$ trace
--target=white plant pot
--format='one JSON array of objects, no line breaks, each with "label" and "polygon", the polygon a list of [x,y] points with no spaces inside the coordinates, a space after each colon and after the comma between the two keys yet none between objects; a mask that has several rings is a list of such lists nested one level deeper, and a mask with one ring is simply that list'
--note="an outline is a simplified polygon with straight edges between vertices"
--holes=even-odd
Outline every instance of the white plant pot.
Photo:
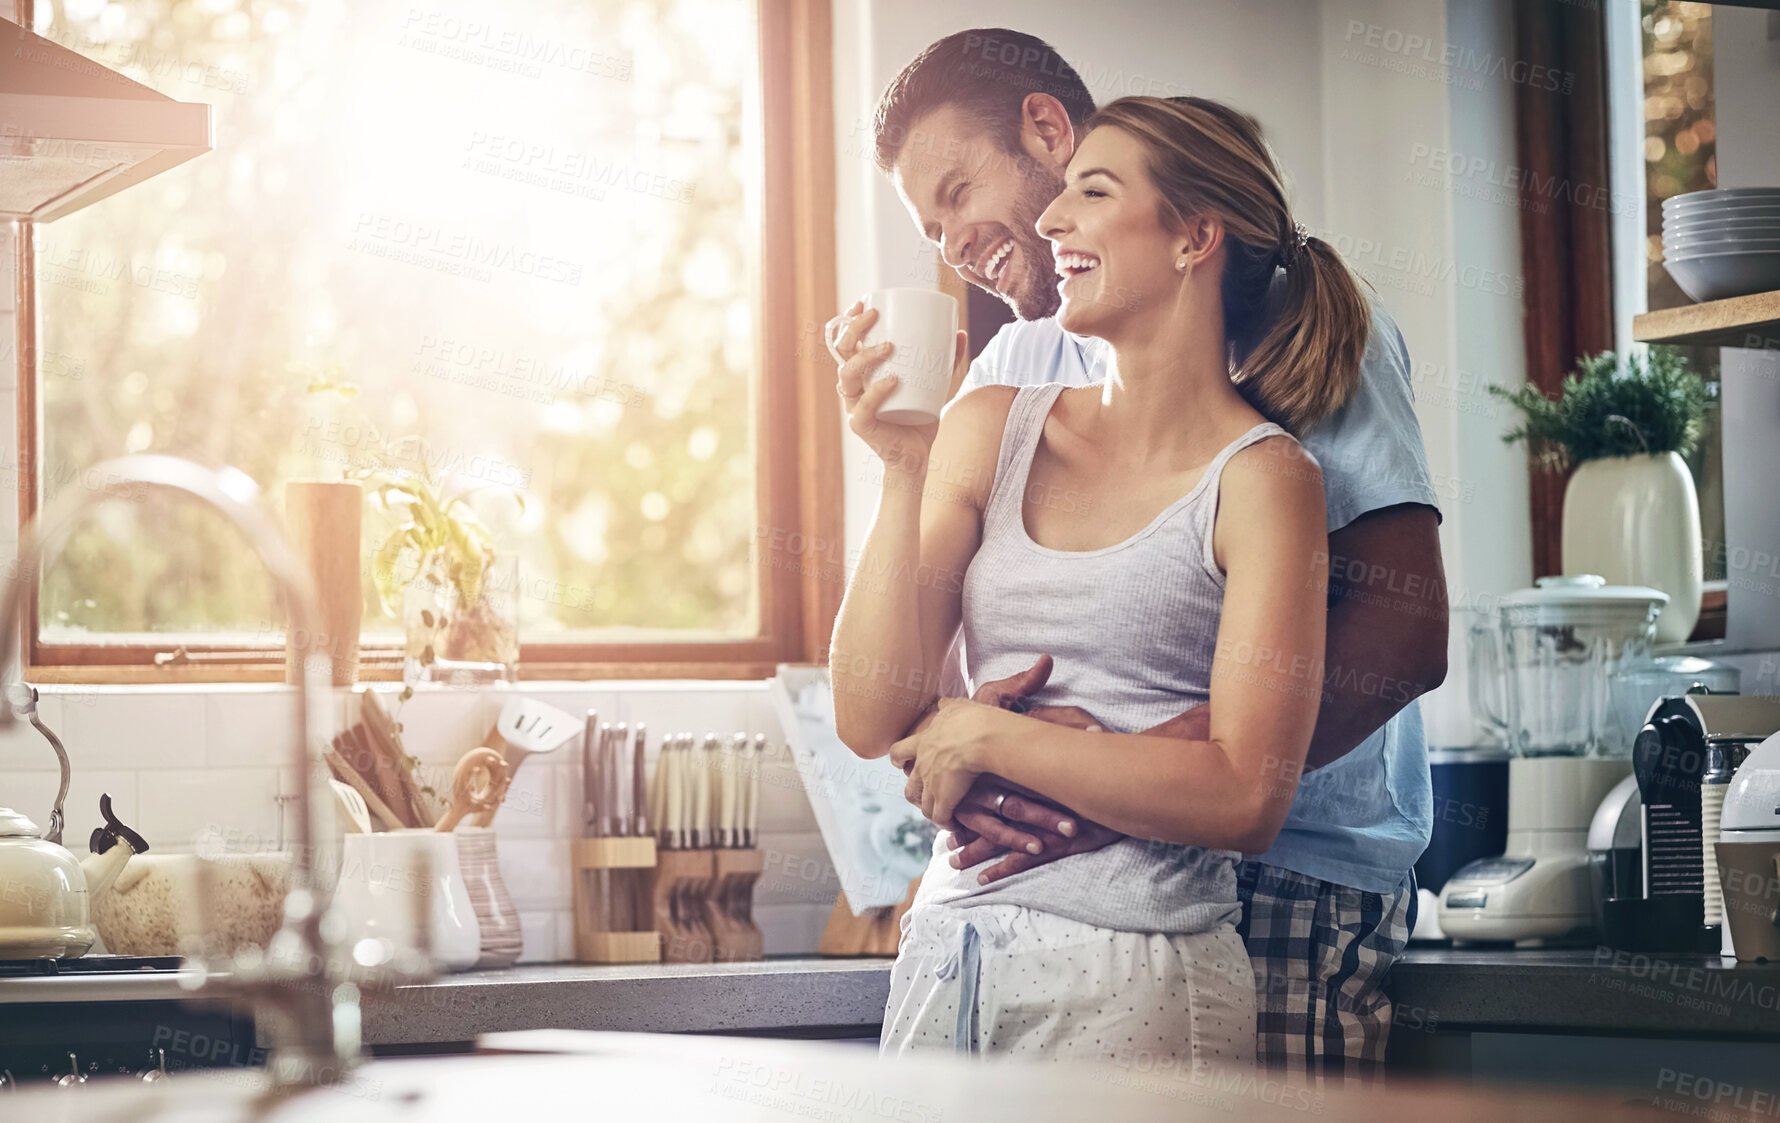
[{"label": "white plant pot", "polygon": [[1614,585],[1643,585],[1668,593],[1670,600],[1655,622],[1657,643],[1682,642],[1690,636],[1699,616],[1703,580],[1700,518],[1696,488],[1685,464],[1676,452],[1597,459],[1580,464],[1570,477],[1565,494],[1561,538],[1564,573],[1595,573]]}]

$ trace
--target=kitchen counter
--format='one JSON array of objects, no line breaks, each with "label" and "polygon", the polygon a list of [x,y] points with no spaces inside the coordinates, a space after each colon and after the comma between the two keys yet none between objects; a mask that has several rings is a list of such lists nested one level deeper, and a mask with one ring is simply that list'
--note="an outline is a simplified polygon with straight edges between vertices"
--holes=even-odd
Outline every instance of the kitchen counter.
[{"label": "kitchen counter", "polygon": [[991,1064],[940,1052],[884,1063],[860,1050],[822,1043],[665,1036],[549,1032],[502,1036],[488,1044],[503,1055],[373,1061],[342,1084],[274,1101],[264,1098],[262,1072],[177,1074],[165,1086],[150,1088],[129,1080],[94,1080],[76,1094],[37,1085],[10,1098],[7,1118],[82,1123],[202,1121],[209,1123],[475,1123],[596,1114],[614,1119],[866,1123],[1043,1123],[1095,1119],[1174,1123],[1320,1119],[1323,1123],[1440,1120],[1444,1123],[1571,1123],[1623,1123],[1666,1118],[1619,1097],[1446,1085],[1397,1086],[1342,1092],[1289,1087],[1250,1072],[1169,1070],[1148,1060],[1100,1065]]},{"label": "kitchen counter", "polygon": [[1398,1008],[1394,1020],[1399,1027],[1428,1030],[1463,1029],[1482,1031],[1600,1033],[1671,1037],[1755,1038],[1780,1041],[1780,964],[1737,963],[1712,955],[1622,952],[1607,948],[1551,950],[1412,948],[1392,971],[1390,987]]},{"label": "kitchen counter", "polygon": [[[799,957],[749,963],[614,966],[540,965],[461,973],[365,998],[364,1038],[371,1046],[445,1046],[504,1031],[555,1029],[871,1038],[878,1034],[889,986],[890,960]],[[1455,1031],[1604,1034],[1780,1040],[1780,965],[1728,964],[1714,956],[1648,955],[1593,948],[1552,951],[1415,947],[1395,966],[1391,982],[1398,1036]],[[188,996],[172,975],[0,979],[0,1005],[175,1002]]]},{"label": "kitchen counter", "polygon": [[364,1010],[364,1039],[371,1045],[462,1043],[482,1034],[546,1028],[684,1033],[744,1033],[839,1037],[877,1037],[889,989],[889,959],[838,959],[807,957],[741,963],[613,966],[541,965],[455,974],[367,999]]},{"label": "kitchen counter", "polygon": [[[433,981],[365,996],[363,1025],[365,1041],[372,1046],[423,1045],[464,1042],[486,1033],[547,1028],[648,1032],[789,1034],[876,1037],[889,989],[890,960],[799,957],[740,963],[618,966],[536,965],[444,975]],[[64,1008],[70,1004],[176,1002],[190,997],[173,973],[0,979],[0,1007],[27,1004]]]}]

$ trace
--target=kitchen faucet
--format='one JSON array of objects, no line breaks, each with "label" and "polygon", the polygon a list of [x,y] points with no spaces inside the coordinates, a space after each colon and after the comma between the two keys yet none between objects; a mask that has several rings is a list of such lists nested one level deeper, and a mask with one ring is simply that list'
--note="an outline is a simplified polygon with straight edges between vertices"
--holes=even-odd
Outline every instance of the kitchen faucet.
[{"label": "kitchen faucet", "polygon": [[[310,735],[313,729],[324,743],[332,725],[329,659],[322,653],[307,656],[297,683],[292,762],[303,779],[296,794],[297,830],[283,923],[265,952],[253,947],[233,955],[218,973],[201,963],[181,980],[200,995],[213,994],[251,1001],[256,1022],[270,1043],[267,1066],[274,1092],[339,1082],[350,1073],[360,1055],[360,995],[333,949],[338,940],[328,916],[331,893],[327,879],[318,875],[317,840],[330,839],[331,803],[310,794],[320,775]],[[98,486],[66,488],[22,530],[12,577],[0,598],[0,683],[8,682],[21,663],[21,617],[41,570],[59,556],[79,523],[105,500],[140,501],[147,490],[165,490],[200,500],[229,520],[246,536],[277,586],[290,626],[313,636],[323,630],[312,576],[271,521],[252,504],[257,487],[237,470],[217,472],[175,457],[136,454],[103,463],[82,478]],[[10,727],[16,719],[10,706],[0,706],[0,727]]]}]

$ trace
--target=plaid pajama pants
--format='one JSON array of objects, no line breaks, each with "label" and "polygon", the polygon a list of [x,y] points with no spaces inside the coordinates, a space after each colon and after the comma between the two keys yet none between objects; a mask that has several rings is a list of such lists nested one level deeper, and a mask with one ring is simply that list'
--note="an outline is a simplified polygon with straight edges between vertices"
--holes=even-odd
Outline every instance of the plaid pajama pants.
[{"label": "plaid pajama pants", "polygon": [[1238,931],[1248,950],[1257,986],[1256,1062],[1262,1067],[1290,1079],[1321,1087],[1323,1082],[1370,1081],[1380,1074],[1392,1021],[1392,1002],[1382,987],[1390,968],[1406,947],[1417,895],[1413,877],[1393,894],[1370,893],[1252,861],[1238,864],[1238,893],[1244,907]]}]

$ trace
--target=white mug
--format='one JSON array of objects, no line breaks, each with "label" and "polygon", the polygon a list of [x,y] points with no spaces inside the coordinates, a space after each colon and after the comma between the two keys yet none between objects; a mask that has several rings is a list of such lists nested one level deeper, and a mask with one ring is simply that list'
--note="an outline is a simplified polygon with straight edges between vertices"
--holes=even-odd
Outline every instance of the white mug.
[{"label": "white mug", "polygon": [[878,310],[878,319],[860,341],[863,347],[890,341],[895,348],[873,375],[873,381],[886,374],[896,374],[899,384],[877,411],[877,418],[894,424],[918,425],[936,422],[948,398],[958,323],[958,304],[952,296],[937,291],[911,288],[893,288],[873,292],[866,298],[866,308]]}]

